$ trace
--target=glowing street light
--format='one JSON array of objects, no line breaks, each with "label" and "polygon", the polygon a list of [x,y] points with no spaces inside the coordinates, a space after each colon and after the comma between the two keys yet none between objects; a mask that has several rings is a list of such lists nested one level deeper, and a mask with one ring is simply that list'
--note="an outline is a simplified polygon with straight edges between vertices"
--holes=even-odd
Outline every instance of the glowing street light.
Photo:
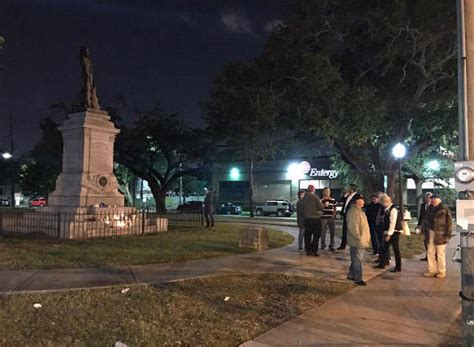
[{"label": "glowing street light", "polygon": [[8,160],[8,159],[12,158],[12,157],[11,153],[7,152],[6,152],[2,153],[3,160],[4,159]]},{"label": "glowing street light", "polygon": [[230,178],[233,180],[238,180],[240,177],[240,170],[238,168],[234,167],[232,168],[231,169],[229,173]]},{"label": "glowing street light", "polygon": [[427,165],[428,169],[432,171],[439,171],[440,169],[440,165],[439,161],[435,159],[428,162]]},{"label": "glowing street light", "polygon": [[392,153],[394,157],[398,159],[402,159],[406,154],[406,146],[401,143],[397,143],[392,149]]},{"label": "glowing street light", "polygon": [[287,179],[296,180],[302,178],[303,174],[302,168],[300,164],[301,163],[293,163],[288,166],[286,175]]},{"label": "glowing street light", "polygon": [[402,185],[402,159],[405,157],[406,153],[406,146],[401,143],[397,143],[392,149],[392,153],[394,157],[398,159],[399,165],[399,203],[400,213],[403,213],[403,206]]}]

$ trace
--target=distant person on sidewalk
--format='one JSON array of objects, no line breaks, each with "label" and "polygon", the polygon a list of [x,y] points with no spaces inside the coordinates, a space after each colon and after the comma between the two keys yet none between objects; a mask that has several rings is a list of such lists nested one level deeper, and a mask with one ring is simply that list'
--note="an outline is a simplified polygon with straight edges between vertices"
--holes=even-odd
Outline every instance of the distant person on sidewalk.
[{"label": "distant person on sidewalk", "polygon": [[370,247],[370,231],[366,215],[362,209],[364,205],[364,198],[359,194],[348,213],[347,213],[348,242],[350,249],[351,262],[347,278],[354,281],[355,284],[365,286],[366,282],[363,281],[362,270],[362,260],[364,253],[364,249]]},{"label": "distant person on sidewalk", "polygon": [[371,194],[371,202],[367,206],[365,211],[369,225],[370,231],[371,240],[373,255],[379,254],[381,247],[382,240],[378,240],[377,233],[377,217],[379,214],[382,207],[379,202],[379,195],[375,194]]},{"label": "distant person on sidewalk", "polygon": [[330,237],[329,249],[332,251],[335,251],[335,223],[336,203],[337,203],[335,199],[331,197],[331,189],[327,187],[323,189],[323,194],[321,202],[323,206],[322,214],[321,219],[321,248],[322,250],[326,249],[326,230],[329,229]]},{"label": "distant person on sidewalk", "polygon": [[422,232],[424,236],[424,240],[425,252],[426,252],[425,257],[424,257],[419,260],[423,261],[427,261],[428,260],[427,256],[427,252],[429,240],[429,230],[427,230],[424,227],[423,221],[426,215],[431,202],[431,198],[433,194],[431,192],[427,192],[424,196],[424,203],[421,205],[420,210],[418,214],[418,218],[417,229],[421,231]]},{"label": "distant person on sidewalk", "polygon": [[321,234],[321,217],[323,206],[319,198],[315,193],[315,189],[314,185],[309,185],[307,191],[304,196],[302,200],[303,208],[304,224],[305,234],[305,249],[307,255],[312,255],[319,256],[318,250],[320,234]]},{"label": "distant person on sidewalk", "polygon": [[444,278],[446,275],[446,263],[445,254],[446,244],[452,236],[452,217],[449,208],[441,203],[441,197],[434,193],[431,197],[431,204],[423,221],[425,229],[429,230],[428,249],[428,272],[424,273],[424,277],[431,277]]},{"label": "distant person on sidewalk", "polygon": [[214,230],[214,217],[213,219],[214,210],[213,191],[214,190],[210,189],[206,191],[206,195],[204,201],[204,212],[206,220],[206,228],[211,228],[211,230]]},{"label": "distant person on sidewalk", "polygon": [[299,229],[298,238],[298,250],[301,251],[303,250],[304,232],[304,213],[302,200],[305,194],[305,190],[300,190],[298,193],[298,200],[296,205],[297,221],[297,225]]},{"label": "distant person on sidewalk", "polygon": [[360,195],[357,191],[358,187],[354,184],[351,184],[347,192],[343,198],[342,201],[343,204],[342,213],[344,217],[343,219],[342,238],[340,246],[339,245],[338,250],[344,250],[346,246],[347,242],[347,223],[346,216],[352,204]]},{"label": "distant person on sidewalk", "polygon": [[395,267],[390,270],[392,272],[401,272],[401,255],[399,245],[399,239],[402,228],[402,218],[399,218],[399,212],[393,204],[391,197],[385,194],[380,197],[380,202],[385,209],[384,224],[384,233],[385,237],[383,249],[383,255],[379,264],[376,268],[384,269],[386,265],[389,265],[390,250],[390,246],[393,247],[396,263]]}]

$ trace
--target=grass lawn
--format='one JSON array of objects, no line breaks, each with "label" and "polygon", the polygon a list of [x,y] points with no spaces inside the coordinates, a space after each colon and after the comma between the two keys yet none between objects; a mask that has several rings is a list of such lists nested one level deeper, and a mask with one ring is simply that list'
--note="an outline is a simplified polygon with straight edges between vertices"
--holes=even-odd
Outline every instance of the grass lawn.
[{"label": "grass lawn", "polygon": [[[53,293],[6,295],[0,297],[0,346],[59,345],[111,346],[117,341],[133,346],[183,345],[194,346],[204,345],[233,346],[255,337],[312,307],[320,304],[349,290],[353,285],[347,282],[335,282],[273,274],[235,275],[190,280],[157,286],[142,285],[132,286],[127,293],[121,293],[122,287],[102,289],[69,291]],[[37,309],[32,306],[39,302],[43,307]]]},{"label": "grass lawn", "polygon": [[[240,248],[238,244],[241,226],[229,224],[219,224],[214,232],[203,229],[179,229],[152,235],[138,236],[125,236],[99,239],[62,241],[43,237],[7,237],[0,240],[0,269],[34,269],[96,267],[147,264],[215,257],[235,254],[252,252],[252,249]],[[286,233],[274,230],[269,230],[269,248],[278,248],[293,242],[293,237]]]},{"label": "grass lawn", "polygon": [[400,236],[400,249],[402,257],[407,259],[412,258],[415,256],[422,255],[425,253],[424,242],[424,238],[422,234],[417,234],[413,233],[412,235],[408,236]]}]

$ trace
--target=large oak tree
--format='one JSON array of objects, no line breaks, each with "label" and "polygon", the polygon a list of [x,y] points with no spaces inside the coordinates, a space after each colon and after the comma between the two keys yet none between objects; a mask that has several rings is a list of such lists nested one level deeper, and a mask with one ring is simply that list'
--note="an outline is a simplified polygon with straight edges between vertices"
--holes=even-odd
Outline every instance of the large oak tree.
[{"label": "large oak tree", "polygon": [[180,177],[192,174],[202,169],[208,162],[209,155],[212,151],[211,142],[202,129],[194,129],[186,125],[184,121],[175,114],[166,114],[157,107],[152,110],[141,115],[133,127],[122,127],[116,143],[116,160],[121,164],[127,167],[132,173],[148,182],[156,204],[157,210],[166,211],[165,202],[166,193],[174,188],[173,184]]},{"label": "large oak tree", "polygon": [[[222,124],[234,132],[234,142],[240,137],[247,146],[252,157],[263,154],[251,139],[266,139],[265,127],[254,127],[263,119],[275,137],[283,133],[282,126],[292,134],[302,133],[315,140],[323,138],[332,143],[349,167],[356,172],[367,191],[384,190],[384,176],[388,176],[388,192],[393,195],[398,164],[390,152],[393,145],[401,140],[410,148],[404,162],[429,148],[439,146],[441,139],[454,141],[456,133],[456,28],[455,5],[452,1],[404,0],[385,1],[381,0],[310,0],[296,3],[292,16],[271,34],[263,54],[252,63],[234,66],[235,72],[225,70],[211,90],[211,104],[219,106]],[[240,133],[249,134],[251,138],[243,137]]]}]

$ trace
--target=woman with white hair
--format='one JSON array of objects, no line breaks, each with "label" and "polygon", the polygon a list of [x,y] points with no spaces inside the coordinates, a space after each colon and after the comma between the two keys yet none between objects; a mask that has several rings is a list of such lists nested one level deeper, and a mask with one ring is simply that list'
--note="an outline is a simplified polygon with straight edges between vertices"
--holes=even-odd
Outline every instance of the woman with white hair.
[{"label": "woman with white hair", "polygon": [[383,229],[384,229],[384,237],[383,256],[382,256],[379,264],[375,267],[383,269],[389,264],[390,249],[390,245],[392,245],[394,251],[396,266],[389,271],[393,272],[401,272],[401,257],[399,245],[399,239],[402,228],[402,222],[399,216],[399,212],[393,204],[391,197],[384,193],[380,198],[380,202],[385,210]]}]

